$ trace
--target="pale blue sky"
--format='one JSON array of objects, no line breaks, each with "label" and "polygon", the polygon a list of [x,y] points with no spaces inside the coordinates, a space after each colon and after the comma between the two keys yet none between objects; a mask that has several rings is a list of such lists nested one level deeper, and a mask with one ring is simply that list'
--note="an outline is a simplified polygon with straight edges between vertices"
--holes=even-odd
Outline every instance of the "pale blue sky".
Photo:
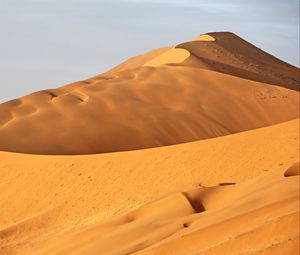
[{"label": "pale blue sky", "polygon": [[158,47],[177,44],[190,39],[200,34],[215,31],[231,31],[270,53],[294,65],[299,66],[299,0],[293,0],[190,0],[40,0],[0,0],[0,103],[38,90],[60,86],[70,82],[87,78],[96,75],[133,56]]}]

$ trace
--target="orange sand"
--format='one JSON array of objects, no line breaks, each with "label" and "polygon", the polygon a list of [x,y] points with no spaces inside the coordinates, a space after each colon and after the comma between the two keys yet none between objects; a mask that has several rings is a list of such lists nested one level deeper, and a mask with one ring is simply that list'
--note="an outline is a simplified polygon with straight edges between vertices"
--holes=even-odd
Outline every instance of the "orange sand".
[{"label": "orange sand", "polygon": [[[39,92],[0,105],[0,249],[0,255],[123,255],[127,254],[154,255],[174,255],[265,254],[299,254],[299,97],[297,77],[299,70],[273,57],[231,33],[211,33],[198,37],[191,42],[156,50],[129,60],[106,73],[85,81],[74,83],[57,89]],[[25,154],[20,152],[40,154],[83,154],[99,152],[107,152],[102,154],[82,155],[43,155]]]},{"label": "orange sand", "polygon": [[296,88],[299,84],[298,69],[278,60],[231,33],[210,33],[216,41],[198,40],[185,43],[169,49],[164,48],[136,58],[125,63],[114,71],[80,82],[75,83],[56,89],[38,92],[0,105],[0,150],[16,152],[40,154],[82,154],[125,151],[189,142],[226,135],[270,125],[294,119],[299,116],[299,92],[288,88]]},{"label": "orange sand", "polygon": [[[285,214],[299,211],[296,196],[299,191],[298,177],[284,177],[284,173],[290,166],[299,161],[299,121],[297,120],[274,126],[208,140],[158,148],[134,151],[80,156],[52,156],[17,154],[4,152],[0,153],[1,183],[0,181],[1,194],[0,207],[6,209],[0,211],[1,243],[2,251],[11,254],[25,254],[24,249],[30,254],[38,247],[44,248],[39,254],[58,254],[54,252],[66,249],[70,252],[62,254],[90,254],[91,249],[102,254],[128,254],[123,251],[135,251],[150,247],[157,244],[164,243],[157,254],[167,254],[163,251],[169,236],[173,240],[171,245],[175,251],[181,242],[180,236],[188,231],[183,229],[183,223],[196,221],[194,230],[201,235],[207,233],[200,230],[206,226],[217,224],[211,231],[206,240],[207,244],[201,239],[201,249],[208,249],[212,244],[217,245],[223,237],[228,241],[239,234],[244,223],[246,232],[258,228],[271,228],[265,238],[264,245],[283,241],[290,244],[287,239],[298,233],[297,225],[291,224],[295,219]],[[196,200],[200,199],[204,205],[206,213],[195,214],[182,192],[203,187],[217,186],[221,183],[239,183],[235,185],[224,185],[214,190],[210,197],[210,189],[204,189],[204,196],[209,196],[207,202],[202,201],[202,195],[194,195]],[[277,228],[276,222],[284,218],[287,230],[282,234]],[[224,228],[222,224],[226,225],[225,229],[231,229],[231,238],[224,236]],[[152,201],[157,201],[133,212],[129,212]],[[194,246],[190,249],[199,249],[196,242],[190,241]],[[115,215],[124,215],[112,220],[109,219]],[[205,224],[199,219],[209,217]],[[56,241],[48,243],[53,237],[62,241]],[[167,197],[167,201],[159,202],[163,197]],[[182,249],[187,249],[187,244],[183,244]],[[273,225],[268,225],[267,217]],[[109,221],[102,226],[102,221]],[[222,211],[216,212],[217,207]]]}]

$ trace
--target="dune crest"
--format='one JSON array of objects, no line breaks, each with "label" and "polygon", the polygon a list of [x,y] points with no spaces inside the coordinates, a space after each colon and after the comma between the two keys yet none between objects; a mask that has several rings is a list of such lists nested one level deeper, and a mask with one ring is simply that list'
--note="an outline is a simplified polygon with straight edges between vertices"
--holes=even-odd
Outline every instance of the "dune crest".
[{"label": "dune crest", "polygon": [[216,40],[207,42],[198,40],[183,43],[176,46],[176,47],[190,51],[191,56],[180,65],[198,68],[202,68],[256,81],[280,86],[299,91],[300,87],[299,74],[299,69],[280,60],[258,48],[234,34],[229,32],[220,32],[216,33],[209,33],[205,35],[213,37]]},{"label": "dune crest", "polygon": [[160,48],[132,58],[104,73],[86,80],[76,82],[54,89],[40,91],[0,105],[0,255],[122,255],[126,254],[147,255],[186,255],[253,254],[299,254],[299,69],[271,56],[231,32],[206,33],[191,41],[168,47]]},{"label": "dune crest", "polygon": [[[109,75],[111,74],[120,72],[125,70],[132,69],[143,66],[146,63],[150,61],[160,55],[173,48],[172,46],[167,46],[169,47],[164,47],[160,48],[150,51],[145,54],[142,54],[131,58],[118,65],[104,73],[104,76],[105,75]],[[103,74],[102,75],[99,76],[102,76]]]},{"label": "dune crest", "polygon": [[41,91],[0,105],[0,150],[15,152],[39,154],[89,154],[133,150],[177,144],[227,135],[288,121],[299,117],[299,93],[296,89],[299,84],[298,69],[287,64],[262,51],[234,34],[222,32],[205,34],[201,38],[215,37],[215,41],[200,40],[187,42],[171,48],[161,48],[130,60],[103,74],[84,81],[77,82],[55,89]]},{"label": "dune crest", "polygon": [[171,49],[161,54],[155,58],[144,64],[143,66],[157,66],[169,64],[180,63],[187,59],[190,55],[190,52],[184,49],[174,48]]},{"label": "dune crest", "polygon": [[193,39],[192,41],[215,41],[215,38],[212,36],[208,34],[205,34],[198,36]]}]

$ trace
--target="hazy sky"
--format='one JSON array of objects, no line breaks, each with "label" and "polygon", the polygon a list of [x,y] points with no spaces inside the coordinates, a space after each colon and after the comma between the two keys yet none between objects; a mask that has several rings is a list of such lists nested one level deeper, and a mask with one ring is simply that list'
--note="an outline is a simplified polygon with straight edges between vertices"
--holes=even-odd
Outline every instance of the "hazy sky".
[{"label": "hazy sky", "polygon": [[268,52],[294,65],[299,66],[299,0],[293,0],[120,0],[0,0],[0,102],[8,100],[38,90],[60,86],[70,82],[87,78],[96,75],[133,56],[158,47],[177,44],[188,40],[200,34],[215,31],[230,31],[235,33]]}]

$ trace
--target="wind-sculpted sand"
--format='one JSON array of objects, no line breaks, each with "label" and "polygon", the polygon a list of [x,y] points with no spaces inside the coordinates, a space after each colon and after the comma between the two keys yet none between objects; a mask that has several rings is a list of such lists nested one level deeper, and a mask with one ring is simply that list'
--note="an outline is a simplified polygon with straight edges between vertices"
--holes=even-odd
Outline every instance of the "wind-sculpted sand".
[{"label": "wind-sculpted sand", "polygon": [[[200,40],[188,42],[167,50],[138,67],[127,69],[120,72],[107,73],[82,82],[78,82],[56,89],[41,91],[0,105],[0,150],[7,151],[40,154],[87,154],[133,150],[188,142],[216,137],[253,129],[295,119],[299,114],[299,92],[285,87],[294,87],[297,69],[272,57],[232,34],[225,33],[217,34],[211,33],[215,41]],[[216,58],[221,46],[225,49],[218,63],[212,59]],[[264,68],[251,67],[254,60],[264,63]],[[274,85],[264,83],[270,79]],[[233,45],[227,50],[229,43]],[[245,80],[250,75],[251,80]],[[241,52],[245,54],[242,59]]]},{"label": "wind-sculpted sand", "polygon": [[135,151],[79,156],[51,156],[19,154],[4,152],[0,153],[1,179],[0,183],[1,193],[0,207],[6,209],[0,211],[0,254],[87,254],[130,254],[137,251],[148,254],[218,254],[219,249],[223,249],[229,254],[236,252],[264,251],[269,253],[277,247],[288,250],[288,254],[296,254],[298,235],[297,214],[299,210],[299,178],[296,172],[288,169],[299,161],[299,119],[286,123],[227,136],[191,143]]},{"label": "wind-sculpted sand", "polygon": [[152,255],[189,255],[250,254],[279,255],[299,254],[299,69],[279,60],[231,33],[208,33],[200,36],[191,41],[174,46],[161,48],[128,60],[103,74],[54,89],[40,91],[0,105],[0,255],[123,255],[127,254]]}]

